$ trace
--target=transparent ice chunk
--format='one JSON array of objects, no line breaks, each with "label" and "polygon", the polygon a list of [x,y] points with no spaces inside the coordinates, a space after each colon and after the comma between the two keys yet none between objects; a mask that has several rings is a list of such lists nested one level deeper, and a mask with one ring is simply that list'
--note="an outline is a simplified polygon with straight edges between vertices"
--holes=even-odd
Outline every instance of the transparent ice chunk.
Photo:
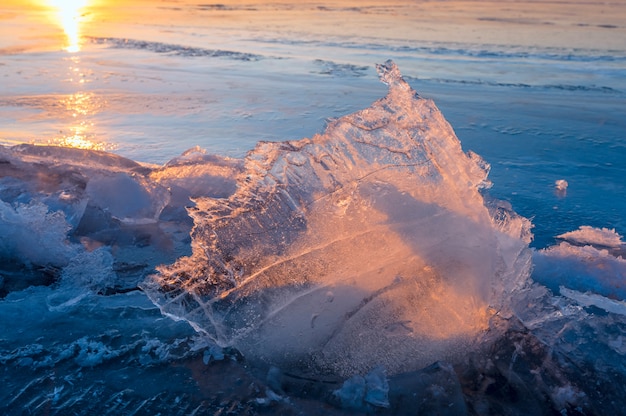
[{"label": "transparent ice chunk", "polygon": [[465,154],[453,130],[432,101],[419,97],[403,79],[392,61],[377,66],[382,80],[389,85],[389,94],[362,111],[331,121],[324,134],[308,139],[278,143],[262,142],[247,156],[234,193],[226,198],[197,197],[188,212],[195,222],[191,235],[193,254],[159,270],[142,287],[166,315],[186,320],[221,345],[237,346],[248,358],[283,368],[293,366],[319,371],[329,370],[347,377],[382,365],[391,373],[420,368],[437,360],[462,354],[489,325],[489,318],[494,311],[506,309],[509,293],[525,284],[530,266],[528,247],[530,223],[503,206],[484,199],[480,191],[488,186],[488,165],[475,154]]}]

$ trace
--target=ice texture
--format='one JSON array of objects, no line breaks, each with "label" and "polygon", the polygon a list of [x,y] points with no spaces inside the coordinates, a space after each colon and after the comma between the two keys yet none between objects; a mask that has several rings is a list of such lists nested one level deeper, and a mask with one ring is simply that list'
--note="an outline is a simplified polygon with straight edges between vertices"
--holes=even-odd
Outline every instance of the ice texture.
[{"label": "ice texture", "polygon": [[11,147],[0,146],[0,272],[1,278],[0,295],[35,284],[50,284],[62,279],[94,291],[105,291],[134,288],[159,263],[171,261],[188,252],[190,221],[185,208],[191,204],[190,196],[225,197],[234,191],[233,176],[240,170],[240,161],[206,155],[200,149],[192,149],[163,166],[143,165],[128,159],[101,151],[24,144]]},{"label": "ice texture", "polygon": [[565,233],[556,237],[578,245],[590,245],[603,247],[618,248],[625,244],[621,239],[622,238],[614,229],[600,228],[602,229],[589,226],[582,226],[577,230]]},{"label": "ice texture", "polygon": [[343,383],[341,388],[334,391],[334,395],[339,399],[343,408],[354,410],[367,411],[371,412],[374,408],[379,407],[385,408],[389,407],[388,395],[389,387],[386,375],[382,367],[376,367],[364,377],[359,375],[355,375]]},{"label": "ice texture", "polygon": [[508,356],[500,365],[515,379],[510,382],[524,385],[523,390],[545,395],[553,409],[564,414],[621,414],[623,410],[623,398],[626,393],[626,368],[623,357],[626,352],[624,341],[626,330],[626,317],[623,313],[623,303],[590,292],[584,293],[561,287],[561,296],[555,295],[543,285],[534,284],[516,293],[511,305],[523,327],[515,330],[514,324],[495,345],[500,349],[495,360]]},{"label": "ice texture", "polygon": [[323,134],[297,141],[260,143],[247,156],[234,193],[227,198],[197,197],[188,212],[193,219],[192,255],[162,267],[142,287],[166,315],[185,320],[222,346],[236,346],[249,360],[314,372],[328,371],[346,376],[367,372],[381,364],[390,374],[421,368],[435,361],[464,354],[489,327],[489,317],[497,311],[506,312],[509,294],[526,283],[530,265],[530,222],[497,201],[487,201],[480,192],[487,187],[489,166],[476,154],[464,153],[454,131],[432,101],[419,96],[403,79],[396,65],[390,61],[376,67],[382,81],[390,87],[387,95],[364,110],[330,121]]},{"label": "ice texture", "polygon": [[[623,257],[625,245],[620,236],[613,230],[605,228],[596,228],[588,226],[582,226],[577,230],[559,235],[558,238],[565,240],[556,245],[535,252],[533,256],[534,270],[533,276],[535,280],[547,286],[557,293],[565,293],[560,287],[580,292],[591,292],[596,295],[622,301],[626,300],[626,261]],[[609,299],[604,303],[595,302],[597,307],[601,304],[610,305]],[[590,305],[589,298],[583,304]]]},{"label": "ice texture", "polygon": [[60,211],[50,212],[45,204],[33,201],[28,204],[19,203],[14,206],[0,200],[0,228],[2,235],[0,242],[0,258],[6,261],[15,258],[20,258],[25,264],[32,264],[56,266],[64,266],[71,256],[73,251],[67,239],[67,234],[71,227],[66,221],[65,215]]}]

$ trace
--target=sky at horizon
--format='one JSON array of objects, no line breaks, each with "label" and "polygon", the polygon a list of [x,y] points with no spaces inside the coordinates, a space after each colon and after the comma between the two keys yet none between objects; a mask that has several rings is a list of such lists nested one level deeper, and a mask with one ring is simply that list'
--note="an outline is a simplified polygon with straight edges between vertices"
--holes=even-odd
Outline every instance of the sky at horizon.
[{"label": "sky at horizon", "polygon": [[[58,48],[60,43],[67,43],[61,27],[75,25],[82,36],[92,37],[115,36],[117,32],[132,37],[132,27],[138,24],[152,27],[156,36],[166,34],[174,40],[179,25],[191,30],[195,27],[204,30],[225,31],[235,35],[242,31],[249,35],[269,36],[273,33],[292,34],[294,38],[322,36],[333,36],[380,39],[401,39],[413,42],[449,42],[596,49],[625,51],[626,47],[626,2],[591,0],[545,1],[533,0],[515,1],[476,0],[422,1],[395,0],[391,1],[347,0],[301,2],[264,2],[257,0],[229,0],[214,4],[184,0],[135,0],[123,2],[118,0],[33,0],[27,1],[7,0],[0,8],[0,55],[27,50],[48,50]],[[212,42],[204,38],[199,38],[198,45]]]}]

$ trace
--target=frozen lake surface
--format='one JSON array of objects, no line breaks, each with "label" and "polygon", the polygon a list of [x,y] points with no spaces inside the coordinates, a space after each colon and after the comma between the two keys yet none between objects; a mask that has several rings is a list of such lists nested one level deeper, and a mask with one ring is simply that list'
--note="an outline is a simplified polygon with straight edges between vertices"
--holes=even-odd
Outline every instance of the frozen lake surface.
[{"label": "frozen lake surface", "polygon": [[[613,228],[626,233],[623,172],[626,41],[623,5],[580,2],[557,4],[478,2],[428,2],[304,4],[234,2],[226,5],[139,1],[123,8],[112,1],[95,3],[83,12],[81,51],[72,54],[58,49],[66,42],[49,9],[32,7],[26,15],[22,3],[4,6],[2,41],[0,139],[4,144],[27,143],[63,144],[111,151],[137,161],[161,164],[197,145],[213,154],[241,157],[260,140],[292,140],[322,132],[327,120],[364,108],[385,93],[377,81],[373,65],[393,58],[411,85],[424,96],[434,98],[455,129],[465,149],[477,151],[492,164],[493,193],[512,202],[520,214],[535,218],[535,246],[545,247],[555,236],[584,224]],[[553,182],[560,179],[568,180],[568,198],[555,198]]]},{"label": "frozen lake surface", "polygon": [[[492,2],[488,1],[283,3],[235,2],[146,1],[121,2],[88,1],[76,16],[80,36],[74,44],[62,30],[52,2],[5,2],[0,9],[0,360],[3,365],[1,409],[12,414],[152,414],[257,413],[436,412],[451,406],[454,414],[508,414],[529,413],[606,414],[623,408],[626,268],[623,258],[626,215],[626,6],[620,2]],[[378,80],[376,66],[392,59],[399,67],[407,88],[382,75],[388,86]],[[420,97],[401,95],[410,85]],[[410,308],[417,301],[427,312]]]}]

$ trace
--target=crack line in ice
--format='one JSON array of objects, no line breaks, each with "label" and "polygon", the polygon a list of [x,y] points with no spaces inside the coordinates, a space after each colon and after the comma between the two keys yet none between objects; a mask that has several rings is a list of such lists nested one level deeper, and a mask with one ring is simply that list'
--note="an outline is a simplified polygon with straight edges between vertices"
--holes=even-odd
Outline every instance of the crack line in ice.
[{"label": "crack line in ice", "polygon": [[[317,203],[327,198],[331,197],[337,193],[346,189],[350,186],[352,186],[361,182],[365,179],[377,173],[390,169],[395,169],[399,167],[413,167],[426,165],[422,161],[421,163],[405,164],[399,164],[391,166],[384,166],[378,169],[371,171],[349,183],[341,185],[335,189],[303,205],[305,208],[309,208]],[[246,234],[251,236],[265,234],[273,230],[277,229],[286,224],[288,220],[285,220],[268,229],[264,229],[256,233],[252,232]],[[278,192],[284,193],[289,198],[293,201],[291,195],[284,189],[278,189]],[[299,210],[300,210],[299,205],[294,204],[293,208]]]}]

